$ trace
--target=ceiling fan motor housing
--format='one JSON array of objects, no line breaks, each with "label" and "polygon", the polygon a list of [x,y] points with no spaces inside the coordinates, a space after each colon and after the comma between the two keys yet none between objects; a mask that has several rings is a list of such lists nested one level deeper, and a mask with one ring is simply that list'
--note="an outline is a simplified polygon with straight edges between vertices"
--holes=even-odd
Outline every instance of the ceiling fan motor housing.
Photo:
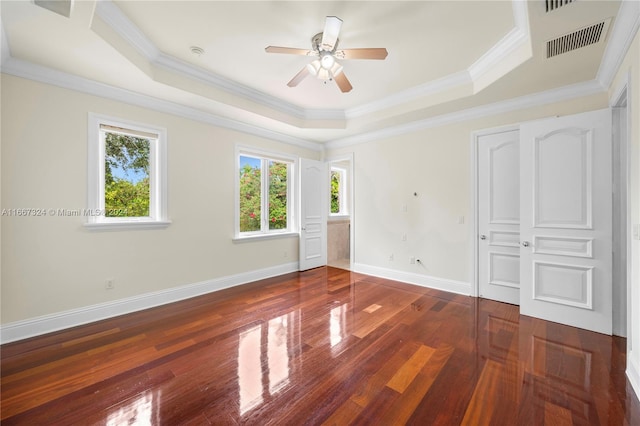
[{"label": "ceiling fan motor housing", "polygon": [[331,53],[335,52],[339,43],[339,39],[336,39],[336,41],[333,47],[333,49],[329,50],[323,49],[322,41],[323,39],[323,32],[320,32],[312,37],[311,41],[312,43],[312,49],[317,52],[319,53],[322,51],[327,51]]}]

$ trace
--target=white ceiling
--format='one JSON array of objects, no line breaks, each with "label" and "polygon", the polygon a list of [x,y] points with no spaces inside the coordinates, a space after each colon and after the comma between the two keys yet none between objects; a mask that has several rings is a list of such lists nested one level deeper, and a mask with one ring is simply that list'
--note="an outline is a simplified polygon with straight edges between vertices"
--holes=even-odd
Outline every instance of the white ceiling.
[{"label": "white ceiling", "polygon": [[[0,2],[3,38],[10,53],[3,52],[3,72],[9,60],[36,65],[188,107],[203,113],[295,138],[319,143],[351,137],[384,126],[409,122],[456,109],[463,99],[466,107],[527,95],[595,79],[608,40],[545,60],[544,49],[546,41],[609,18],[607,36],[615,24],[620,2],[579,0],[546,14],[543,1],[310,1],[285,2],[277,1],[73,1],[70,17],[64,17],[25,1],[4,1]],[[344,70],[354,88],[350,93],[341,93],[335,85],[309,77],[294,89],[285,85],[312,57],[265,53],[264,48],[271,45],[309,49],[311,37],[323,29],[325,16],[336,15],[343,20],[339,48],[384,47],[390,52],[385,61],[363,60],[343,60]],[[198,46],[206,50],[202,56],[192,55],[190,46]]]}]

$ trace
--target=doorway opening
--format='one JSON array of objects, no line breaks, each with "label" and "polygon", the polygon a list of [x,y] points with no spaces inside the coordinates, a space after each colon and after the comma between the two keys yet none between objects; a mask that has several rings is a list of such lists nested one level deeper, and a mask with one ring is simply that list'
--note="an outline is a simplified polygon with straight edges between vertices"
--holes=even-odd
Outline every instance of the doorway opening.
[{"label": "doorway opening", "polygon": [[350,270],[353,260],[353,228],[353,154],[328,160],[330,197],[327,225],[327,264],[333,267]]}]

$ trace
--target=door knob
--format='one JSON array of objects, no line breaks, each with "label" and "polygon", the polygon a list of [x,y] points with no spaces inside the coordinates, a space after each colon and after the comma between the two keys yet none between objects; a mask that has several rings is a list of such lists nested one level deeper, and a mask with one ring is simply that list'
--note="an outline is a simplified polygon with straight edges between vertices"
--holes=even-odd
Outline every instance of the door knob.
[{"label": "door knob", "polygon": [[306,231],[306,227],[301,227],[302,232],[303,231]]},{"label": "door knob", "polygon": [[522,244],[523,247],[529,247],[530,243],[527,241],[523,241]]},{"label": "door knob", "polygon": [[486,235],[480,235],[479,239],[480,238],[482,240],[486,240],[487,236],[486,238]]}]

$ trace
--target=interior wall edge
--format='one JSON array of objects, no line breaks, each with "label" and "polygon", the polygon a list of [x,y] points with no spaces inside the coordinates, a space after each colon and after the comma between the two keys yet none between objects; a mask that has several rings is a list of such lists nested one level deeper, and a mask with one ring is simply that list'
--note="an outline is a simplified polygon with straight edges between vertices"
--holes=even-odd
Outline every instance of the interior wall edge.
[{"label": "interior wall edge", "polygon": [[631,356],[633,354],[630,352],[627,358],[627,367],[626,374],[632,388],[636,394],[636,398],[640,398],[640,366],[634,361],[639,357]]}]

